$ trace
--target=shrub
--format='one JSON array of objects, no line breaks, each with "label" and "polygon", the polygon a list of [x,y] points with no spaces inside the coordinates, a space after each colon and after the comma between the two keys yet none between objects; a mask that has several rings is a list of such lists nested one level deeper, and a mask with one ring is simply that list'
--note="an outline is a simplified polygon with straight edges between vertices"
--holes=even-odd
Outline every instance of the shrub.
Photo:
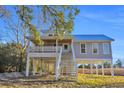
[{"label": "shrub", "polygon": [[25,64],[24,59],[26,58],[22,57],[21,50],[21,49],[16,46],[18,45],[14,43],[10,43],[8,44],[1,44],[0,49],[0,72],[9,72],[18,71],[22,71],[24,68],[23,64],[24,65]]}]

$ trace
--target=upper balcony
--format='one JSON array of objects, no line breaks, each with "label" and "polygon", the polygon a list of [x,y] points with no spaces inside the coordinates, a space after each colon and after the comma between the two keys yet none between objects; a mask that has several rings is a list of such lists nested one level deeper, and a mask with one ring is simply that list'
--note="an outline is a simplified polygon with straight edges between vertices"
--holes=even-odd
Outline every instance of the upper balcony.
[{"label": "upper balcony", "polygon": [[[29,57],[56,57],[56,47],[54,46],[44,46],[38,47],[40,46],[37,46],[33,47],[29,47],[27,51]],[[58,46],[58,52],[60,52],[60,46]]]}]

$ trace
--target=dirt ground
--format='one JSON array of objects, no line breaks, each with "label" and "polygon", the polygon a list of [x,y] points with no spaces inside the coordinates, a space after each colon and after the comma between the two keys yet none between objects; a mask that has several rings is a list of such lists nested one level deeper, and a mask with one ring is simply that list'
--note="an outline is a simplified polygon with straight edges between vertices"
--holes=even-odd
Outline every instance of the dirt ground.
[{"label": "dirt ground", "polygon": [[25,77],[21,78],[10,78],[7,80],[0,80],[0,88],[74,88],[81,87],[73,80],[67,80],[63,79],[63,80],[56,81],[54,76],[53,75],[48,77],[42,76],[43,77],[39,76],[32,76],[28,78]]},{"label": "dirt ground", "polygon": [[105,74],[104,76],[100,75],[101,73],[101,69],[99,69],[99,75],[95,75],[95,68],[94,71],[94,75],[88,74],[89,72],[90,74],[90,69],[85,69],[85,73],[87,74],[82,74],[82,69],[79,69],[78,80],[79,81],[71,80],[66,80],[66,77],[62,78],[58,81],[55,80],[55,76],[54,75],[48,76],[31,76],[27,78],[28,77],[16,78],[9,78],[4,80],[0,80],[0,88],[83,88],[92,87],[90,88],[95,87],[119,87],[123,88],[124,86],[124,69],[114,69],[115,73],[116,76],[112,77],[110,74],[110,69],[105,68],[107,69],[105,69]]}]

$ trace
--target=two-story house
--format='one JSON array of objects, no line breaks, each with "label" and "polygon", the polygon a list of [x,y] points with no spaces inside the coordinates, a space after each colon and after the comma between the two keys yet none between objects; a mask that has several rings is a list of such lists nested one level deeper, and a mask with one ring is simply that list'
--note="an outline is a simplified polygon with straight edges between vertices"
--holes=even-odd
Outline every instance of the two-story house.
[{"label": "two-story house", "polygon": [[[33,45],[28,48],[27,57],[26,72],[26,76],[29,76],[30,63],[31,63],[30,59],[41,59],[41,61],[39,63],[39,68],[40,66],[39,72],[41,75],[49,71],[49,65],[52,66],[53,66],[56,80],[62,75],[65,75],[67,78],[69,75],[76,78],[78,77],[78,70],[77,65],[80,64],[90,64],[91,66],[91,74],[92,72],[92,65],[95,64],[97,69],[97,66],[98,64],[102,66],[102,73],[104,76],[104,62],[110,62],[111,64],[111,74],[113,75],[112,57],[112,53],[111,42],[114,41],[113,39],[107,36],[103,35],[78,35],[68,36],[64,36],[64,38],[60,40],[56,39],[56,35],[55,37],[53,34],[50,34],[42,36],[43,42],[44,40],[44,45],[39,47],[40,46],[37,46]],[[36,71],[36,62],[37,61],[33,62],[33,75],[35,75]],[[96,72],[98,75],[98,70],[96,69],[97,70]],[[27,38],[30,39],[31,39],[31,37]],[[47,71],[46,69],[47,67]]]}]

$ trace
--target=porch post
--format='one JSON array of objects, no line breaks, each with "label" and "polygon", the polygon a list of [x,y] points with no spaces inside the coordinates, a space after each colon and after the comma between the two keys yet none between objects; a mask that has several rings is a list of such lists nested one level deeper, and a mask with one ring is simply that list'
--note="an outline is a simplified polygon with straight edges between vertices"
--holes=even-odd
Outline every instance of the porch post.
[{"label": "porch post", "polygon": [[56,37],[56,63],[55,67],[56,65],[55,72],[55,76],[56,80],[58,80],[58,76],[57,67],[58,63],[57,65],[58,61],[58,39]]},{"label": "porch post", "polygon": [[61,71],[63,77],[63,73],[64,65],[62,65],[61,69],[62,73]]},{"label": "porch post", "polygon": [[83,68],[83,75],[84,73],[84,64],[82,64]]},{"label": "porch post", "polygon": [[91,74],[93,74],[93,64],[90,64]]},{"label": "porch post", "polygon": [[111,59],[111,61],[111,76],[115,76],[114,75],[113,63]]},{"label": "porch post", "polygon": [[102,75],[104,75],[104,64],[102,64]]},{"label": "porch post", "polygon": [[35,75],[36,71],[36,61],[35,63],[33,58],[33,75]]},{"label": "porch post", "polygon": [[46,66],[47,68],[46,63],[44,60],[44,72],[46,76],[47,72],[46,74]]},{"label": "porch post", "polygon": [[42,77],[42,61],[41,59],[40,66],[40,74]]},{"label": "porch post", "polygon": [[96,63],[96,75],[98,75],[98,65]]},{"label": "porch post", "polygon": [[50,62],[48,60],[48,77],[50,72],[49,71],[49,66]]},{"label": "porch post", "polygon": [[29,74],[29,70],[30,62],[29,64],[30,60],[29,56],[27,56],[27,60],[26,67],[26,75],[28,78]]}]

